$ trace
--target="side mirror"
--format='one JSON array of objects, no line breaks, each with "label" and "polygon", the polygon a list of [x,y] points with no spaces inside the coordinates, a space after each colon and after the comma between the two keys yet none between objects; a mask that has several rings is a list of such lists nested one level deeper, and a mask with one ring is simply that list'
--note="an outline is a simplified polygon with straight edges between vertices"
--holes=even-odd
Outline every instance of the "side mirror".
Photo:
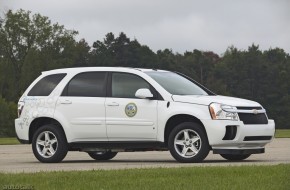
[{"label": "side mirror", "polygon": [[138,89],[135,94],[136,97],[139,98],[145,99],[148,98],[153,98],[153,95],[149,89],[145,88],[140,88],[142,89]]}]

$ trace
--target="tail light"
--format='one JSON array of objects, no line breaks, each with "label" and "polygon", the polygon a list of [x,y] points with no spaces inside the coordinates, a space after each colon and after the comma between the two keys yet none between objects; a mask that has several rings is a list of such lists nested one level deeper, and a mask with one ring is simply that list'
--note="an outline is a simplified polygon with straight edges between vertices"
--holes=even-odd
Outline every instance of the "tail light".
[{"label": "tail light", "polygon": [[20,117],[23,109],[24,107],[24,102],[19,102],[18,104],[18,108],[17,113],[18,111],[18,117]]}]

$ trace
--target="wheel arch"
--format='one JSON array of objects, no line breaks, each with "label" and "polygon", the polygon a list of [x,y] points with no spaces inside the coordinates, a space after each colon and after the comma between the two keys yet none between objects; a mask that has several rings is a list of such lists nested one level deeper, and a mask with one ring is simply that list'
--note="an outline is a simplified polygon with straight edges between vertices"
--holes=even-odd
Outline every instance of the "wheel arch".
[{"label": "wheel arch", "polygon": [[[29,143],[32,143],[32,139],[34,134],[38,128],[42,126],[47,124],[51,124],[55,125],[55,126],[60,128],[63,132],[66,137],[66,134],[63,128],[63,127],[60,122],[59,123],[56,119],[48,117],[38,117],[40,118],[35,118],[31,123],[29,127]],[[66,140],[67,142],[67,139]]]},{"label": "wheel arch", "polygon": [[203,124],[197,117],[187,114],[176,114],[178,115],[174,115],[169,118],[166,123],[164,133],[164,142],[167,147],[168,141],[168,140],[170,133],[173,129],[176,126],[181,123],[186,122],[192,122],[200,124],[200,125],[203,129],[206,135],[207,140],[208,138],[207,133],[205,128]]}]

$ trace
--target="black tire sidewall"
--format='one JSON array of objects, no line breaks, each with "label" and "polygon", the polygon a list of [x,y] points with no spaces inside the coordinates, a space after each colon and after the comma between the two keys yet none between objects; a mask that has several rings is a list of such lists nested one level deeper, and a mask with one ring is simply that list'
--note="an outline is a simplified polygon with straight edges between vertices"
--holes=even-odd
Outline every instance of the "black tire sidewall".
[{"label": "black tire sidewall", "polygon": [[239,161],[244,160],[251,156],[251,154],[220,154],[220,156],[221,156],[225,159],[229,160],[230,161]]},{"label": "black tire sidewall", "polygon": [[114,152],[108,151],[103,154],[96,154],[96,152],[88,152],[88,155],[92,158],[96,160],[109,160],[113,158],[117,155],[118,152]]},{"label": "black tire sidewall", "polygon": [[[208,154],[210,150],[210,146],[209,145],[207,136],[205,131],[201,125],[197,123],[191,122],[185,122],[176,126],[171,132],[168,139],[168,147],[172,156],[178,161],[183,163],[187,163],[200,162],[204,160]],[[174,140],[176,135],[182,130],[184,130],[185,129],[190,129],[195,131],[200,137],[202,142],[200,151],[193,157],[189,158],[186,158],[179,155],[176,151],[174,145]]]},{"label": "black tire sidewall", "polygon": [[[33,136],[32,141],[32,149],[35,156],[40,162],[49,163],[54,163],[61,162],[65,157],[68,151],[68,144],[64,133],[60,127],[52,124],[47,124],[49,125],[45,125],[36,130],[36,131]],[[53,133],[56,137],[58,142],[58,147],[55,153],[52,157],[48,158],[45,158],[40,155],[37,150],[36,143],[38,135],[44,131],[49,131]]]}]

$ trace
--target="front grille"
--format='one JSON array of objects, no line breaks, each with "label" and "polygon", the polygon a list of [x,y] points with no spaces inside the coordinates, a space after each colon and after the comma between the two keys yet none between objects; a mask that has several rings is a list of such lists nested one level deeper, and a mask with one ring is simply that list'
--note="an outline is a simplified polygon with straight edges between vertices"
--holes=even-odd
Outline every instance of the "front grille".
[{"label": "front grille", "polygon": [[240,120],[244,122],[244,124],[268,124],[268,120],[265,113],[256,114],[250,113],[238,113]]},{"label": "front grille", "polygon": [[260,110],[263,108],[261,107],[237,107],[238,110],[254,110],[252,109]]}]

